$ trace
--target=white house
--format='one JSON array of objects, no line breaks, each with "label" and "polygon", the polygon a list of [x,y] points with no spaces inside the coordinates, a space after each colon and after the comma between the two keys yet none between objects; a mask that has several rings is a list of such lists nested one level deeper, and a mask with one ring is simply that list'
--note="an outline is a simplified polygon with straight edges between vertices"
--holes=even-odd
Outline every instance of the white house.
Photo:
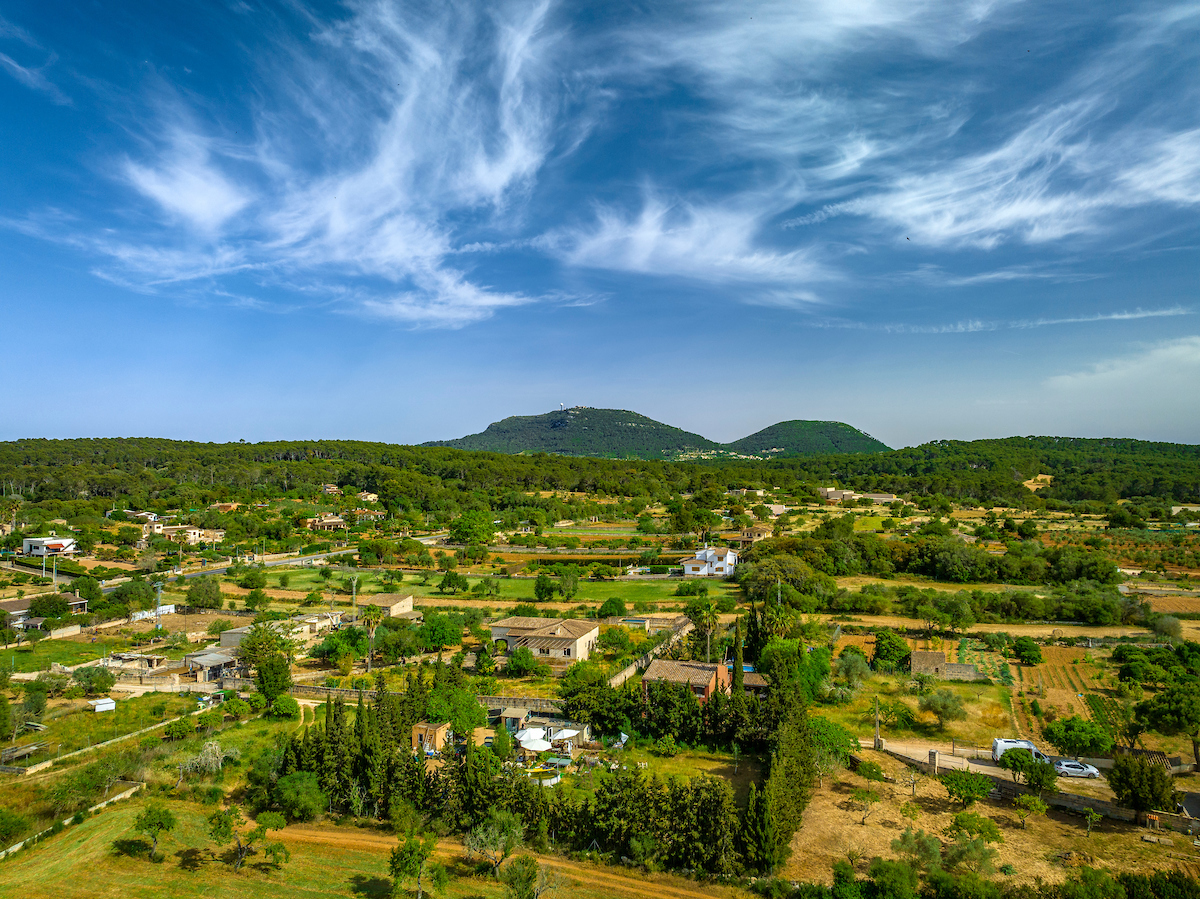
[{"label": "white house", "polygon": [[490,625],[492,640],[504,642],[509,653],[521,646],[528,646],[537,661],[544,661],[553,666],[567,666],[576,661],[586,661],[598,642],[599,626],[596,622],[571,619],[552,619],[521,617],[508,617]]},{"label": "white house", "polygon": [[738,559],[737,554],[733,549],[717,548],[711,548],[707,547],[697,552],[695,558],[685,559],[682,563],[684,576],[713,577],[728,577],[734,572]]},{"label": "white house", "polygon": [[38,557],[60,555],[74,553],[78,551],[75,539],[70,537],[48,536],[50,537],[27,537],[22,539],[22,551],[25,555]]}]

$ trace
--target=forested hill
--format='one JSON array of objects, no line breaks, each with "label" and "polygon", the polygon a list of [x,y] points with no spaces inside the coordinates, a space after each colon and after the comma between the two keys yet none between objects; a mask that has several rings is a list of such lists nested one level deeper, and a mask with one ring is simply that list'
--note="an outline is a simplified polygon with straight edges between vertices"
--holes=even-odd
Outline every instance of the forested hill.
[{"label": "forested hill", "polygon": [[846,453],[879,453],[891,450],[887,445],[856,428],[842,422],[793,420],[778,423],[725,446],[741,454],[769,457],[783,457]]},{"label": "forested hill", "polygon": [[[293,441],[211,444],[151,438],[35,439],[0,443],[0,492],[32,501],[57,500],[104,509],[123,502],[135,508],[197,508],[219,500],[311,495],[325,482],[375,491],[390,508],[450,513],[469,508],[499,509],[531,502],[531,491],[581,491],[665,502],[680,494],[718,492],[733,487],[777,487],[800,496],[818,486],[833,485],[898,493],[915,500],[940,494],[953,500],[1018,505],[1147,498],[1163,502],[1200,502],[1200,446],[1135,441],[1037,437],[964,442],[940,441],[887,453],[822,455],[762,461],[731,459],[695,462],[625,461],[550,455],[517,455],[351,441]],[[1023,483],[1037,475],[1050,475],[1053,481],[1033,494]]]},{"label": "forested hill", "polygon": [[861,431],[840,422],[806,421],[784,421],[730,444],[722,444],[630,411],[579,407],[539,415],[510,417],[490,425],[485,431],[454,440],[428,442],[424,445],[508,453],[541,452],[578,456],[672,460],[748,456],[764,458],[840,453],[865,453],[886,452],[890,448]]},{"label": "forested hill", "polygon": [[980,501],[1028,502],[1032,495],[1023,483],[1037,475],[1051,475],[1050,482],[1036,491],[1040,500],[1113,502],[1119,499],[1151,498],[1192,503],[1200,502],[1200,446],[1115,438],[1013,437],[972,441],[937,441],[888,453],[826,456],[776,460],[763,465],[778,473],[776,480],[800,479],[825,483],[840,483],[862,490],[884,490],[899,494],[930,495],[940,493],[950,498]]},{"label": "forested hill", "polygon": [[432,442],[423,445],[508,453],[539,452],[606,458],[672,459],[687,453],[721,450],[720,445],[699,435],[670,426],[631,411],[578,407],[531,416],[513,416],[491,424],[485,431],[458,439]]}]

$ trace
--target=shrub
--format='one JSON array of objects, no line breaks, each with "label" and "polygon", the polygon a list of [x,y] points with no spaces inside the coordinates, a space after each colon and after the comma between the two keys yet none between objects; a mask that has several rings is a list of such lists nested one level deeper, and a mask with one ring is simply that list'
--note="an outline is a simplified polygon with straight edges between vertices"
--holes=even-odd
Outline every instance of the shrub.
[{"label": "shrub", "polygon": [[300,707],[297,701],[291,696],[284,695],[277,697],[269,713],[272,718],[280,719],[293,720],[297,719],[300,715]]},{"label": "shrub", "polygon": [[9,844],[29,826],[29,820],[18,813],[0,807],[0,843]]},{"label": "shrub", "polygon": [[246,702],[240,699],[234,699],[224,703],[222,707],[225,713],[236,720],[244,717],[251,713],[251,706]]},{"label": "shrub", "polygon": [[598,617],[604,618],[611,617],[621,617],[627,615],[627,608],[624,600],[618,597],[610,597],[604,601],[597,613]]},{"label": "shrub", "polygon": [[167,739],[171,741],[185,739],[191,736],[195,733],[195,723],[191,717],[184,717],[171,722],[166,725],[163,732]]},{"label": "shrub", "polygon": [[267,705],[267,700],[262,694],[257,692],[249,695],[246,700],[252,711],[256,713],[264,710]]},{"label": "shrub", "polygon": [[309,821],[321,814],[328,807],[328,799],[320,789],[316,775],[310,772],[298,771],[279,779],[275,787],[275,799],[286,816],[292,820]]}]

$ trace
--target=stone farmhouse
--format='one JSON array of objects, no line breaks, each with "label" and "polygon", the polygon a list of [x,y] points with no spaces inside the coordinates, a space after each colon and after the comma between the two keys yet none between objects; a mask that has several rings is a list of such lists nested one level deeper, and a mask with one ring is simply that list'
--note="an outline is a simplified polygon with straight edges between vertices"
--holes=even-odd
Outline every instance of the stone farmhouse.
[{"label": "stone farmhouse", "polygon": [[954,681],[972,681],[986,679],[974,665],[947,662],[945,653],[940,651],[912,651],[911,656],[911,665],[910,670],[913,675],[922,674],[931,675],[939,679]]}]

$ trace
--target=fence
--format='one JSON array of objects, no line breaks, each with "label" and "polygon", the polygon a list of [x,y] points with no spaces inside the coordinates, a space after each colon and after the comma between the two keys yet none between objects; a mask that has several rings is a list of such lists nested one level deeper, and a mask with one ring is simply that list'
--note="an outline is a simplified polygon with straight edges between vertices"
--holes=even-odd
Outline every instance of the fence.
[{"label": "fence", "polygon": [[[93,814],[117,802],[131,797],[145,787],[145,783],[138,782],[123,792],[87,809],[88,814]],[[51,832],[52,827],[32,836],[0,852],[0,860],[17,852],[25,846],[40,839]],[[74,816],[62,820],[63,827],[69,826],[74,823]]]},{"label": "fence", "polygon": [[154,618],[159,615],[167,615],[176,613],[176,606],[173,604],[160,606],[157,609],[133,611],[129,616],[129,623],[133,623],[139,621]]},{"label": "fence", "polygon": [[615,688],[619,687],[638,672],[648,666],[654,658],[694,629],[694,625],[689,619],[676,627],[670,637],[609,679],[609,685]]},{"label": "fence", "polygon": [[[1012,799],[1029,791],[1025,788],[1013,782],[1007,774],[997,774],[971,767],[967,758],[954,755],[947,756],[935,750],[929,752],[928,760],[917,758],[898,747],[890,747],[884,742],[880,750],[912,767],[932,775],[943,769],[958,769],[971,770],[993,779],[996,793],[1000,799]],[[1042,793],[1041,799],[1050,807],[1081,815],[1089,809],[1110,819],[1138,824],[1138,813],[1105,800],[1063,792]],[[1183,815],[1157,811],[1154,814],[1160,828],[1190,834],[1200,831],[1200,820]]]}]

